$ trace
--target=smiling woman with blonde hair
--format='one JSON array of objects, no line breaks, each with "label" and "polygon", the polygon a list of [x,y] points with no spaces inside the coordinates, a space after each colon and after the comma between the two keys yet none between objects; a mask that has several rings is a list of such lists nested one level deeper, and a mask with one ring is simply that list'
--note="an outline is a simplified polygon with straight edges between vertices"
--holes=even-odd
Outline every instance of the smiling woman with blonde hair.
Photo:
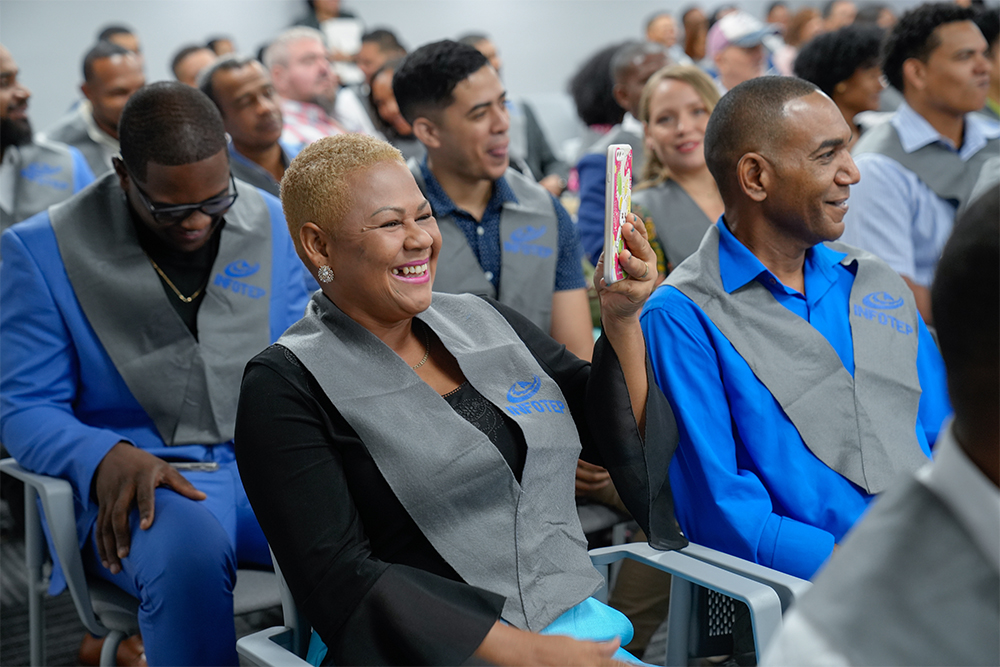
[{"label": "smiling woman with blonde hair", "polygon": [[648,378],[639,313],[653,286],[655,261],[642,226],[625,225],[626,249],[618,257],[631,277],[609,286],[598,280],[604,327],[592,365],[580,360],[522,316],[498,302],[473,295],[431,293],[443,242],[430,207],[396,149],[371,137],[354,134],[322,139],[303,150],[287,169],[282,185],[283,207],[301,259],[321,285],[302,320],[248,365],[241,393],[236,438],[241,474],[251,502],[296,600],[336,664],[462,664],[472,657],[495,664],[600,664],[632,658],[617,648],[632,636],[626,617],[589,597],[604,584],[589,561],[574,502],[574,473],[578,456],[604,466],[624,485],[621,497],[658,548],[678,548],[687,543],[675,528],[667,471],[677,434],[668,403]]},{"label": "smiling woman with blonde hair", "polygon": [[633,199],[634,210],[647,222],[651,220],[666,255],[668,266],[676,266],[696,250],[705,232],[723,212],[722,200],[715,182],[705,163],[704,152],[704,135],[710,115],[720,97],[718,90],[709,76],[696,66],[668,66],[654,74],[645,85],[639,105],[639,118],[644,128],[646,158]]}]

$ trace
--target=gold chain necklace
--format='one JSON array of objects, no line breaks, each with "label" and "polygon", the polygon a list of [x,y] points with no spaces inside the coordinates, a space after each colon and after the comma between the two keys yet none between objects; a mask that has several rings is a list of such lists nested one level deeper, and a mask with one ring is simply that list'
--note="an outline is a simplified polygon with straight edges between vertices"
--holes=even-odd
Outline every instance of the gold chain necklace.
[{"label": "gold chain necklace", "polygon": [[415,365],[411,366],[411,369],[415,370],[423,366],[427,361],[429,357],[430,347],[431,342],[430,337],[429,327],[426,328],[424,333],[425,345],[426,350],[421,360]]},{"label": "gold chain necklace", "polygon": [[151,264],[160,277],[163,279],[175,294],[183,303],[188,304],[200,295],[207,285],[208,281],[207,277],[205,283],[189,296],[185,297],[151,257],[144,251],[144,253]]}]

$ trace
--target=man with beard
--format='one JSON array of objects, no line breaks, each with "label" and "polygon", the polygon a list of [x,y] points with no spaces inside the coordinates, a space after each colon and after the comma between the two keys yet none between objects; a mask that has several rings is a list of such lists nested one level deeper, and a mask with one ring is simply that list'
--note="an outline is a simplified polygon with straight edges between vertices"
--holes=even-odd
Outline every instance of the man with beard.
[{"label": "man with beard", "polygon": [[278,96],[263,66],[252,58],[229,55],[220,58],[199,75],[199,87],[217,106],[222,116],[224,126],[229,138],[230,169],[235,176],[271,193],[280,196],[280,181],[290,161],[298,152],[297,147],[288,145],[280,140],[283,124]]},{"label": "man with beard", "polygon": [[80,86],[86,100],[42,135],[46,138],[65,143],[80,150],[95,175],[101,175],[112,168],[111,158],[120,150],[118,139],[118,123],[122,110],[132,94],[146,84],[141,59],[129,50],[110,42],[100,42],[85,54],[83,65],[84,83]]},{"label": "man with beard", "polygon": [[0,171],[0,231],[73,195],[94,180],[93,174],[82,154],[77,149],[58,143],[40,139],[35,142],[27,113],[27,103],[32,93],[18,81],[19,68],[8,50],[0,44]]},{"label": "man with beard", "polygon": [[283,137],[288,145],[296,145],[301,148],[320,138],[348,132],[356,132],[378,135],[363,105],[351,88],[339,88],[339,81],[328,60],[323,32],[302,26],[289,29],[279,35],[268,47],[264,55],[264,64],[281,99],[281,110],[284,121]]}]

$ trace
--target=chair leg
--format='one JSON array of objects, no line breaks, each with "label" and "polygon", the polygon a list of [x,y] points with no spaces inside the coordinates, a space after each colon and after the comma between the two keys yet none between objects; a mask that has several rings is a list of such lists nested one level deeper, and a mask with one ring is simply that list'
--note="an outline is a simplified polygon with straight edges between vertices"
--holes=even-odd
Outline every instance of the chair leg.
[{"label": "chair leg", "polygon": [[101,650],[99,666],[104,667],[115,667],[117,663],[117,651],[120,644],[126,637],[125,633],[118,631],[111,631],[106,636]]},{"label": "chair leg", "polygon": [[45,647],[45,635],[44,598],[46,594],[46,587],[43,574],[44,538],[41,527],[36,491],[28,484],[24,486],[25,537],[25,562],[27,573],[29,613],[29,630],[30,664],[34,667],[39,667],[46,664]]},{"label": "chair leg", "polygon": [[672,576],[671,581],[669,608],[667,621],[666,666],[685,667],[688,663],[694,584],[678,576]]}]

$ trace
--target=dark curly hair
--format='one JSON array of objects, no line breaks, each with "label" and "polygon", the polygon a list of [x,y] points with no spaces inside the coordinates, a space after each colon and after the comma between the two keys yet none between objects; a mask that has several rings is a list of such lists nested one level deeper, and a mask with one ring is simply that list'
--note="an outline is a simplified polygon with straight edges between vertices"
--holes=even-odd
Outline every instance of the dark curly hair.
[{"label": "dark curly hair", "polygon": [[979,28],[987,42],[989,48],[992,52],[995,47],[1000,36],[1000,8],[994,7],[979,12],[973,20]]},{"label": "dark curly hair", "polygon": [[614,82],[610,70],[613,57],[623,44],[616,43],[605,47],[590,56],[580,67],[570,80],[568,88],[575,105],[578,117],[587,125],[614,125],[621,122],[625,113],[615,100],[613,93]]},{"label": "dark curly hair", "polygon": [[964,8],[951,3],[928,3],[915,8],[905,13],[891,31],[884,42],[882,52],[882,70],[890,84],[900,92],[904,92],[903,64],[912,57],[926,62],[930,55],[941,43],[936,31],[939,26],[949,23],[974,20],[976,12],[970,8]]},{"label": "dark curly hair", "polygon": [[848,79],[859,69],[867,69],[879,65],[879,53],[884,31],[876,26],[856,26],[852,25],[834,31],[821,34],[803,46],[794,63],[794,75],[816,84],[826,94],[832,96],[836,85]]},{"label": "dark curly hair", "polygon": [[456,85],[489,63],[485,56],[471,46],[450,40],[444,40],[425,45],[415,50],[405,58],[393,77],[393,89],[401,114],[411,124],[418,118],[431,112],[443,110],[454,101],[453,92]]}]

